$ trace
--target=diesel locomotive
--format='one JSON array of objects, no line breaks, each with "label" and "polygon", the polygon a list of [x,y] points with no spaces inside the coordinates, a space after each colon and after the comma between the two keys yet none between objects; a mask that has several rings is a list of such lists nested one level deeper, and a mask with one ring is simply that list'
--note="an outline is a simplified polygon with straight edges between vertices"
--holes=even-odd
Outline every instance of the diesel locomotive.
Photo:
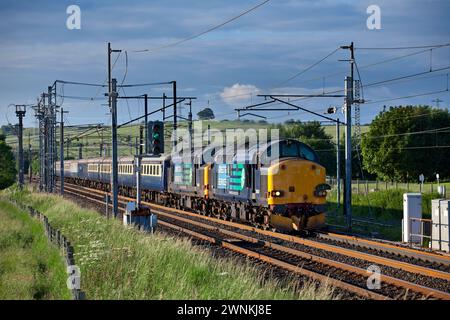
[{"label": "diesel locomotive", "polygon": [[[149,156],[142,156],[140,163],[141,199],[145,201],[229,220],[251,224],[258,227],[276,229],[285,231],[315,229],[325,225],[326,196],[330,186],[325,183],[326,175],[325,169],[320,163],[316,153],[311,147],[299,141],[291,139],[281,139],[249,147],[243,157],[237,152],[231,157],[227,158],[223,147],[210,147],[191,154],[190,161],[173,155]],[[64,173],[65,181],[78,185],[110,191],[111,168],[111,158],[96,158],[94,159],[70,160],[64,161]],[[120,157],[118,163],[119,194],[131,197],[136,197],[136,187],[137,162],[134,157]]]}]

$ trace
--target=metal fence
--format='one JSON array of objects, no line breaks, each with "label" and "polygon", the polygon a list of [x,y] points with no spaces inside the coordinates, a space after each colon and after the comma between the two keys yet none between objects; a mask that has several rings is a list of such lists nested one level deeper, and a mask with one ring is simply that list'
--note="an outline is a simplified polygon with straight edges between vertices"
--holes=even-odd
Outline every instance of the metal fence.
[{"label": "metal fence", "polygon": [[[438,185],[430,183],[426,184],[403,182],[392,182],[373,180],[358,180],[352,180],[352,193],[357,194],[367,194],[371,192],[386,190],[404,190],[408,192],[418,192],[429,193],[438,192]],[[337,186],[337,178],[328,177],[326,182],[332,186],[332,190],[336,190]],[[448,192],[445,187],[445,193],[443,197],[447,198]],[[344,180],[341,178],[341,189],[344,184]]]},{"label": "metal fence", "polygon": [[[57,245],[65,259],[66,267],[75,267],[76,265],[74,257],[74,249],[70,242],[67,239],[59,230],[55,228],[48,222],[48,218],[43,214],[36,210],[30,206],[26,206],[13,200],[9,200],[16,206],[23,210],[28,212],[32,217],[38,219],[42,223],[44,227],[45,233],[50,242]],[[75,300],[85,300],[86,296],[84,292],[80,289],[75,288],[71,290],[72,298]]]}]

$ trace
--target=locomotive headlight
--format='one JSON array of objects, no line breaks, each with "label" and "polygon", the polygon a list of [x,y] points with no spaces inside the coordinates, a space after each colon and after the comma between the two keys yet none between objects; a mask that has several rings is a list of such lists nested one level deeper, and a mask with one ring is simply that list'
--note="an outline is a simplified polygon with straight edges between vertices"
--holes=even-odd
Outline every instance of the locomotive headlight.
[{"label": "locomotive headlight", "polygon": [[272,190],[271,192],[271,196],[274,197],[282,197],[283,195],[283,191],[281,190]]},{"label": "locomotive headlight", "polygon": [[321,185],[317,185],[315,189],[314,194],[317,197],[326,197],[327,193],[327,190],[331,190],[331,189],[330,185],[326,184],[319,184]]}]

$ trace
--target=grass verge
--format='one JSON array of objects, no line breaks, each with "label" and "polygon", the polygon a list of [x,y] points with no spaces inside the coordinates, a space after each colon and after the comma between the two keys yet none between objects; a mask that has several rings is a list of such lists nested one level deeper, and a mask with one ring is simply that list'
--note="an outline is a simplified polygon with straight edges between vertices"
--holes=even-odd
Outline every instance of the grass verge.
[{"label": "grass verge", "polygon": [[283,281],[283,284],[271,278],[267,279],[261,272],[249,265],[243,265],[229,259],[220,260],[212,258],[208,250],[193,247],[189,241],[160,234],[150,235],[123,226],[119,221],[106,218],[91,210],[84,209],[75,204],[60,197],[10,189],[3,192],[5,195],[32,206],[46,215],[50,223],[68,237],[75,249],[75,259],[81,271],[81,287],[89,299],[328,299],[332,298],[332,290],[327,286],[316,287],[312,282],[300,287],[293,281]]},{"label": "grass verge", "polygon": [[57,248],[52,246],[48,241],[41,223],[7,202],[0,199],[0,300],[63,299],[71,299],[70,293],[66,286],[66,268]]},{"label": "grass verge", "polygon": [[[401,221],[403,217],[403,194],[407,192],[406,190],[396,189],[392,190],[386,190],[371,192],[367,194],[352,194],[352,214],[354,218],[372,218],[379,223],[392,225],[393,227],[370,225],[371,231],[376,231],[384,238],[390,240],[401,240]],[[439,193],[422,193],[422,218],[431,219],[431,200],[439,197]],[[343,215],[343,208],[342,205],[337,215],[329,218],[328,222],[336,224],[345,224],[345,218]],[[336,192],[332,191],[327,199],[330,209],[336,208]]]}]

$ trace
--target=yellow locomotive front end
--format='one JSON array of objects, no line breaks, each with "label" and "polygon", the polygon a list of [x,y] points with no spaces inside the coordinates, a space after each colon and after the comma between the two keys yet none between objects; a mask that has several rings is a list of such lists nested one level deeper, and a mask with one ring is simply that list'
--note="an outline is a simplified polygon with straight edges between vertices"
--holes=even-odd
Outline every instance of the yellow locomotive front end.
[{"label": "yellow locomotive front end", "polygon": [[327,190],[331,187],[326,183],[325,168],[319,164],[305,159],[293,158],[287,159],[282,159],[268,168],[267,187],[267,199],[268,205],[271,211],[270,220],[270,224],[277,229],[290,230],[317,229],[324,225],[325,221],[326,201]]}]

